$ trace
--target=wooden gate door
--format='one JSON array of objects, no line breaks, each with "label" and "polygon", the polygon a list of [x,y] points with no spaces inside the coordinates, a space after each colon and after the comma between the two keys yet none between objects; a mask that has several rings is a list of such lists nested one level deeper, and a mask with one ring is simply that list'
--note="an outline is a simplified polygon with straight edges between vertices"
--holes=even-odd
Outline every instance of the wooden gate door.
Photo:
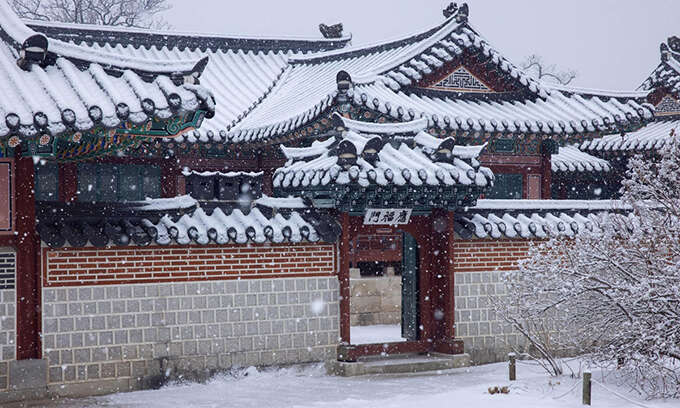
[{"label": "wooden gate door", "polygon": [[410,341],[418,340],[419,314],[419,287],[418,283],[419,275],[419,256],[418,245],[414,237],[408,233],[404,231],[402,241],[403,245],[402,254],[402,277],[401,281],[402,285],[401,308],[401,327],[402,337]]}]

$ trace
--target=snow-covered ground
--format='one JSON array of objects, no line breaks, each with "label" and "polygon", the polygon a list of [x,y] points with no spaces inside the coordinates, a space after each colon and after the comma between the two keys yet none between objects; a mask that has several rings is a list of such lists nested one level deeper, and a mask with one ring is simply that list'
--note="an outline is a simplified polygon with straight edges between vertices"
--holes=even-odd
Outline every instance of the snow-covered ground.
[{"label": "snow-covered ground", "polygon": [[[522,362],[518,367],[518,381],[512,382],[507,381],[507,363],[502,363],[443,371],[435,374],[380,377],[373,376],[346,378],[326,376],[321,365],[302,368],[289,368],[259,372],[251,368],[237,376],[218,376],[206,384],[180,384],[170,385],[158,390],[134,392],[80,400],[62,401],[47,405],[51,408],[113,407],[118,408],[221,408],[225,407],[254,408],[277,408],[281,407],[312,408],[324,407],[337,408],[405,408],[435,406],[526,408],[581,407],[581,380],[567,376],[557,379],[548,377],[539,367]],[[593,378],[642,405],[651,408],[670,408],[680,406],[680,401],[646,401],[622,387],[617,387],[611,376],[607,377],[593,369]],[[593,384],[593,407],[619,408],[636,407],[633,403],[614,395],[597,384]],[[487,390],[490,386],[510,386],[510,393],[490,395]]]},{"label": "snow-covered ground", "polygon": [[405,341],[405,339],[401,337],[401,325],[373,325],[369,326],[350,326],[350,339],[352,344],[365,344],[395,342]]}]

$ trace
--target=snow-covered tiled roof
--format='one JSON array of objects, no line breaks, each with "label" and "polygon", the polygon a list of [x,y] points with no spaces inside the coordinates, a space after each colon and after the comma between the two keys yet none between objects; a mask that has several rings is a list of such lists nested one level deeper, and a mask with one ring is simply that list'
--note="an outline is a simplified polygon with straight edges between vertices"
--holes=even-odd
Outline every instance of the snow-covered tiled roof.
[{"label": "snow-covered tiled roof", "polygon": [[[323,141],[315,141],[310,147],[296,148],[282,148],[289,160],[284,166],[276,170],[273,182],[274,188],[295,189],[333,185],[384,186],[452,186],[457,185],[483,187],[491,186],[494,177],[489,168],[481,167],[477,158],[484,146],[465,147],[453,145],[453,139],[442,139],[436,138],[421,130],[417,132],[419,123],[402,123],[403,131],[393,124],[372,124],[372,134],[356,132],[351,128],[361,123],[342,118],[336,113],[333,120],[344,123],[343,130],[336,136]],[[343,161],[343,156],[346,152],[355,155],[353,160]]]},{"label": "snow-covered tiled roof", "polygon": [[269,217],[265,216],[259,209],[254,208],[246,215],[239,209],[234,209],[227,214],[217,207],[209,216],[203,209],[199,208],[192,215],[185,215],[175,222],[169,217],[163,217],[157,224],[147,220],[142,221],[143,226],[149,228],[155,228],[157,232],[156,242],[163,245],[172,243],[183,244],[197,243],[202,245],[211,243],[222,244],[232,243],[243,244],[250,242],[258,243],[271,242],[299,242],[306,241],[315,242],[321,240],[313,225],[303,218],[299,212],[293,211],[286,216],[279,213]]},{"label": "snow-covered tiled roof", "polygon": [[[335,43],[317,46],[283,47],[274,40],[254,48],[242,44],[258,40],[189,35],[178,35],[112,28],[100,33],[95,29],[77,29],[70,27],[36,27],[55,37],[88,45],[93,49],[140,57],[157,55],[191,59],[208,54],[210,61],[201,80],[221,102],[214,118],[207,120],[200,130],[183,135],[180,141],[230,143],[267,141],[300,128],[327,113],[338,97],[337,74],[343,70],[351,76],[353,87],[349,92],[352,103],[376,109],[401,121],[410,121],[425,116],[429,126],[454,129],[554,134],[561,133],[605,132],[650,119],[652,115],[650,108],[642,104],[641,93],[616,93],[601,91],[585,91],[543,84],[527,75],[506,59],[468,23],[467,12],[454,14],[435,27],[395,40],[365,46],[339,48],[347,43],[342,39]],[[436,96],[421,95],[413,86],[429,75],[441,75],[440,70],[473,57],[479,59],[479,65],[499,74],[514,92],[505,96],[508,102],[484,96],[471,100],[453,94]]]},{"label": "snow-covered tiled roof", "polygon": [[551,155],[551,168],[553,172],[562,172],[566,173],[577,172],[607,172],[611,170],[611,166],[607,160],[596,157],[582,151],[576,145],[560,146],[558,153]]},{"label": "snow-covered tiled roof", "polygon": [[[355,88],[350,91],[353,103],[385,113],[401,121],[409,121],[425,115],[430,126],[454,129],[555,134],[611,131],[653,118],[651,106],[644,104],[645,92],[615,92],[574,89],[543,84],[530,77],[507,60],[467,23],[467,19],[454,15],[439,26],[428,31],[396,41],[371,46],[343,49],[291,59],[288,67],[270,94],[227,134],[228,141],[257,141],[277,136],[298,128],[315,119],[335,102],[338,92],[335,76],[341,71],[348,72]],[[517,92],[509,96],[510,101],[487,102],[481,97],[476,101],[469,101],[454,94],[450,96],[422,96],[412,86],[452,61],[459,60],[465,55],[480,55],[491,68],[514,81]]]},{"label": "snow-covered tiled roof", "polygon": [[210,116],[215,106],[211,93],[202,86],[185,84],[185,76],[199,77],[204,63],[201,58],[181,59],[170,59],[127,57],[114,53],[85,48],[55,40],[49,40],[46,57],[42,62],[26,62],[21,68],[18,64],[22,47],[26,40],[40,35],[24,25],[5,1],[0,0],[0,104],[0,137],[15,134],[19,136],[33,136],[46,133],[56,135],[69,131],[85,131],[99,125],[109,128],[120,127],[124,122],[143,123],[154,117],[165,119],[177,114],[206,110]]},{"label": "snow-covered tiled roof", "polygon": [[664,88],[665,91],[673,94],[677,97],[680,97],[680,37],[673,36],[668,38],[667,43],[661,43],[660,47],[661,61],[657,67],[643,83],[640,88],[646,90],[652,90],[658,88]]},{"label": "snow-covered tiled roof", "polygon": [[[339,228],[333,219],[307,209],[293,198],[264,200],[251,209],[229,208],[201,208],[196,201],[187,196],[180,200],[174,199],[154,200],[154,205],[147,203],[139,207],[108,209],[105,215],[97,216],[91,213],[86,217],[76,215],[77,207],[55,210],[49,207],[50,203],[43,203],[38,229],[41,239],[52,247],[69,246],[149,245],[154,243],[162,245],[179,244],[233,244],[262,243],[335,241]],[[173,203],[179,207],[172,208]]]},{"label": "snow-covered tiled roof", "polygon": [[610,135],[590,141],[585,141],[579,146],[581,150],[595,152],[622,151],[629,151],[634,152],[660,149],[672,135],[680,135],[680,120],[660,120],[650,123],[636,131],[627,133],[623,135],[618,134],[614,135]]},{"label": "snow-covered tiled roof", "polygon": [[283,76],[291,57],[342,47],[348,43],[350,37],[334,39],[256,38],[252,37],[163,32],[115,27],[108,27],[30,22],[31,27],[53,38],[71,42],[93,50],[114,53],[119,55],[140,58],[176,58],[194,59],[208,56],[210,60],[201,78],[202,85],[211,90],[220,103],[213,118],[205,121],[200,130],[188,135],[186,140],[191,142],[215,140],[226,141],[227,133],[273,90],[275,85]]},{"label": "snow-covered tiled roof", "polygon": [[584,95],[553,89],[546,98],[493,100],[456,98],[452,96],[438,96],[414,93],[407,91],[394,91],[382,83],[376,82],[368,85],[358,85],[354,90],[354,103],[389,115],[396,119],[405,120],[422,116],[428,118],[428,125],[444,129],[493,132],[557,134],[581,134],[587,132],[603,132],[615,130],[617,125],[627,126],[633,123],[651,120],[654,116],[649,106],[640,104],[632,97],[623,96],[615,97],[592,95]]},{"label": "snow-covered tiled roof", "polygon": [[566,200],[479,200],[477,206],[468,208],[466,212],[459,213],[456,229],[457,233],[464,238],[547,238],[553,235],[573,236],[578,233],[597,230],[598,220],[603,212],[618,212],[626,209],[620,202],[604,200],[596,201]]}]

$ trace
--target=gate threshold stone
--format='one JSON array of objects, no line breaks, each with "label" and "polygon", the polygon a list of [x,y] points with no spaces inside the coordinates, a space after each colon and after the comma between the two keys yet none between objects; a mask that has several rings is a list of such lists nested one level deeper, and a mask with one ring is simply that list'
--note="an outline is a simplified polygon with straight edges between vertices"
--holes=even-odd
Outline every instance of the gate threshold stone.
[{"label": "gate threshold stone", "polygon": [[381,356],[361,357],[355,362],[330,361],[326,363],[326,370],[329,375],[334,375],[347,377],[364,375],[385,374],[418,373],[464,367],[470,366],[470,356],[466,353],[453,355],[436,353],[428,353],[426,354],[404,354],[389,356]]}]

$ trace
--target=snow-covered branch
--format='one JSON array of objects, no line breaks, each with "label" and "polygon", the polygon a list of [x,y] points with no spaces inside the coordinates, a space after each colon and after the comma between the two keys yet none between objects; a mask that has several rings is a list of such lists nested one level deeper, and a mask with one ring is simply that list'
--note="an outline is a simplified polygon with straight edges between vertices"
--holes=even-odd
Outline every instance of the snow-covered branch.
[{"label": "snow-covered branch", "polygon": [[[623,361],[620,369],[632,374],[634,387],[649,396],[680,397],[680,146],[674,138],[661,152],[659,160],[637,157],[631,160],[622,189],[622,199],[633,210],[625,213],[602,213],[592,233],[585,231],[573,238],[553,237],[530,248],[529,257],[521,263],[518,271],[506,274],[504,280],[510,294],[507,299],[497,299],[494,304],[497,313],[514,326],[545,359],[552,360],[559,351],[569,351],[588,355],[596,362]],[[534,330],[535,321],[547,321],[549,329],[539,337]]]}]

